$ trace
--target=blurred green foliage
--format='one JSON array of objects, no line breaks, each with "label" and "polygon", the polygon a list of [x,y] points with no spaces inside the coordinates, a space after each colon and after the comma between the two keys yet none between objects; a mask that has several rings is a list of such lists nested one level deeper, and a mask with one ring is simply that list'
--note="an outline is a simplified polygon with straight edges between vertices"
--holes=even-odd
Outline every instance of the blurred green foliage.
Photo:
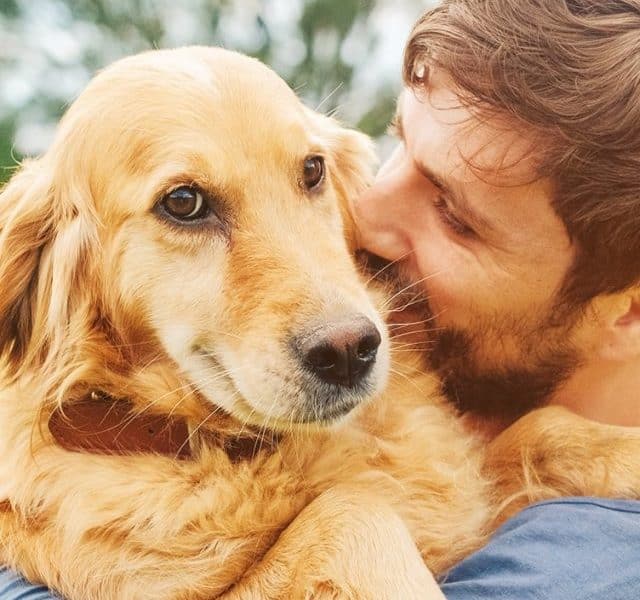
[{"label": "blurred green foliage", "polygon": [[165,0],[0,0],[0,29],[4,42],[0,57],[0,181],[9,178],[12,168],[24,155],[42,152],[49,141],[55,124],[68,104],[84,86],[96,70],[120,57],[150,48],[194,44],[222,45],[257,57],[275,68],[308,104],[326,113],[337,112],[340,118],[376,137],[383,134],[393,110],[399,83],[399,63],[390,74],[385,49],[380,45],[381,33],[389,35],[390,15],[402,14],[400,30],[392,41],[398,60],[410,25],[425,5],[417,0],[262,0],[238,2],[227,0],[192,0],[183,4]]}]

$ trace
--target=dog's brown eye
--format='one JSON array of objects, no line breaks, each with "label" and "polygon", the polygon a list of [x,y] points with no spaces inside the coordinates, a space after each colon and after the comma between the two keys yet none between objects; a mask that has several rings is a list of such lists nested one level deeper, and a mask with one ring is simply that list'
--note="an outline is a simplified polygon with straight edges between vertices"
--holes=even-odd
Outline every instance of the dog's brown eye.
[{"label": "dog's brown eye", "polygon": [[174,219],[185,222],[200,220],[206,218],[209,214],[210,210],[209,206],[200,190],[194,187],[188,186],[181,186],[168,193],[162,200],[160,204],[165,213]]},{"label": "dog's brown eye", "polygon": [[316,188],[324,181],[325,169],[324,159],[320,156],[312,156],[305,159],[303,178],[304,186],[309,190]]}]

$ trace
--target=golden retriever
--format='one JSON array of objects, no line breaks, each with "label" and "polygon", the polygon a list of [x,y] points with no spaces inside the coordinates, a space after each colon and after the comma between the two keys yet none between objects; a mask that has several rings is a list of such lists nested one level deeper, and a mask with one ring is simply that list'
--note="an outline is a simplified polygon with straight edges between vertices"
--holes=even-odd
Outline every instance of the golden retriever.
[{"label": "golden retriever", "polygon": [[[480,544],[496,520],[494,508],[510,497],[513,508],[542,496],[593,489],[595,480],[583,466],[594,456],[580,440],[583,462],[553,456],[553,448],[568,448],[568,431],[592,427],[557,409],[531,415],[496,440],[488,453],[436,394],[436,384],[409,352],[396,353],[388,382],[393,347],[376,304],[349,253],[349,202],[370,180],[373,155],[367,138],[305,108],[279,77],[255,60],[222,49],[190,48],[151,52],[121,60],[97,76],[67,112],[48,153],[23,165],[3,191],[0,200],[0,346],[4,355],[0,415],[0,560],[73,600],[260,598],[421,598],[431,581],[427,568],[439,574]],[[639,485],[625,470],[605,492],[636,494]],[[602,438],[620,440],[622,454],[636,452],[636,439],[608,429]]]}]

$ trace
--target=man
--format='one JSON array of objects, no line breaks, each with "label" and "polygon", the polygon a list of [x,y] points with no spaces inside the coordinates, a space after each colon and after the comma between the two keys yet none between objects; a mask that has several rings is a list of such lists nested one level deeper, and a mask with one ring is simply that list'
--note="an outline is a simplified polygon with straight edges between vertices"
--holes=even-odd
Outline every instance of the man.
[{"label": "man", "polygon": [[[548,403],[561,404],[592,420],[633,427],[640,426],[640,171],[640,0],[446,0],[418,21],[407,46],[404,71],[406,87],[399,99],[395,127],[401,141],[373,187],[355,206],[365,250],[395,265],[399,288],[425,293],[418,320],[429,334],[428,364],[442,374],[446,395],[489,437],[533,408]],[[456,567],[441,584],[446,600],[527,599],[587,600],[640,598],[640,569],[637,565],[637,541],[640,537],[640,501],[596,498],[575,498],[537,504],[509,521],[485,548]]]},{"label": "man", "polygon": [[[364,246],[387,276],[394,267],[402,290],[422,291],[426,298],[416,319],[415,293],[410,321],[421,323],[431,344],[426,361],[442,375],[446,396],[489,437],[532,409],[545,404],[560,404],[591,420],[631,427],[640,426],[640,73],[640,0],[446,0],[418,21],[406,48],[404,70],[406,88],[400,96],[394,128],[401,141],[369,192],[355,206]],[[488,546],[451,572],[441,587],[447,599],[553,599],[640,598],[640,570],[635,559],[640,531],[640,501],[574,498],[530,507],[505,526]]]},{"label": "man", "polygon": [[445,377],[447,391],[462,410],[510,420],[546,401],[563,404],[590,418],[620,425],[640,425],[640,404],[628,393],[640,387],[640,285],[640,84],[640,3],[631,0],[569,1],[450,0],[423,16],[409,40],[404,68],[407,87],[399,99],[395,128],[402,142],[380,173],[377,184],[357,205],[364,246],[373,253],[398,263],[409,282],[422,278],[437,333],[430,361]]}]

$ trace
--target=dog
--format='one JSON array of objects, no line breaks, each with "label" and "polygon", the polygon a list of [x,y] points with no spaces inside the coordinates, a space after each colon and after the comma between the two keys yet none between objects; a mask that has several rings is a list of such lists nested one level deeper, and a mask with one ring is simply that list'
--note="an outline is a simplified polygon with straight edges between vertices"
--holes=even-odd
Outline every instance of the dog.
[{"label": "dog", "polygon": [[[222,49],[194,47],[154,51],[123,59],[100,73],[68,110],[46,155],[23,164],[0,195],[0,344],[3,360],[0,412],[0,560],[72,600],[108,600],[248,598],[421,598],[433,579],[478,546],[509,512],[540,497],[593,488],[594,480],[578,461],[558,460],[549,449],[575,438],[576,420],[566,412],[549,408],[526,417],[519,429],[507,430],[487,449],[439,396],[437,380],[422,370],[418,355],[398,348],[384,327],[385,294],[371,287],[354,263],[350,201],[369,184],[375,160],[369,138],[305,107],[278,76],[256,60]],[[626,453],[638,441],[613,430],[603,437],[619,440]],[[624,472],[627,494],[640,489]]]}]

